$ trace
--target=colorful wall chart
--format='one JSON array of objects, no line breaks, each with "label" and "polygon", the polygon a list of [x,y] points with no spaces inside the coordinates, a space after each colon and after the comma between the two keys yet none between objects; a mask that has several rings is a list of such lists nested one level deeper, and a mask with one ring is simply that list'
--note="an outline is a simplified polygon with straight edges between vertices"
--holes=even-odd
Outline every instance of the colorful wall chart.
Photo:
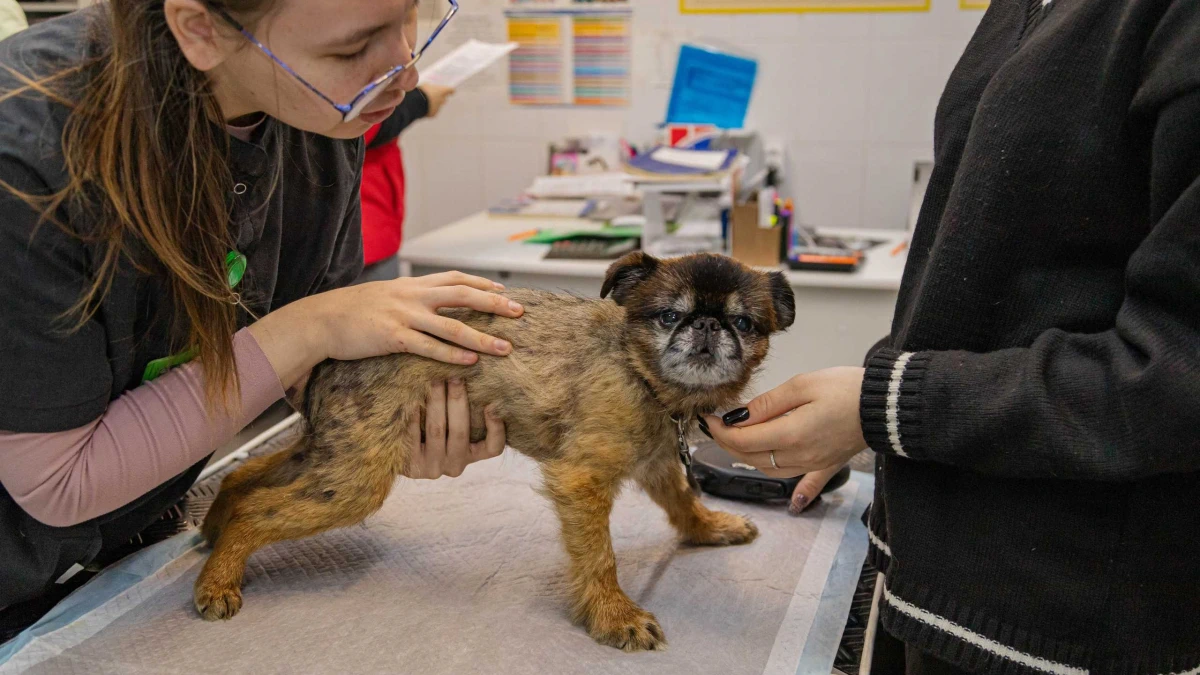
[{"label": "colorful wall chart", "polygon": [[[679,0],[681,13],[790,13],[813,12],[873,12],[896,11],[929,11],[931,0]],[[959,0],[964,2],[973,0]]]},{"label": "colorful wall chart", "polygon": [[569,3],[560,2],[553,7],[533,9],[528,2],[516,2],[506,12],[509,40],[521,45],[510,55],[510,102],[521,105],[628,106],[630,95],[631,12],[627,2],[575,0]]},{"label": "colorful wall chart", "polygon": [[573,26],[574,48],[574,105],[615,106],[628,105],[630,81],[630,24],[628,15],[580,15],[574,17]]},{"label": "colorful wall chart", "polygon": [[510,56],[510,98],[513,103],[529,105],[557,104],[562,102],[566,94],[564,86],[564,61],[562,57],[563,45],[561,21],[558,16],[529,16],[510,16],[508,22],[508,40],[521,44]]}]

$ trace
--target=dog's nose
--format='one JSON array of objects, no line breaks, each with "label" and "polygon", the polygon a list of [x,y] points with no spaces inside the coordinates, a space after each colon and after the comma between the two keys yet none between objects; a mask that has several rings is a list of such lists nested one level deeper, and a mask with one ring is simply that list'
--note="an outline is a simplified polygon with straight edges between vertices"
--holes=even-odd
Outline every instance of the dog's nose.
[{"label": "dog's nose", "polygon": [[720,331],[721,327],[719,322],[715,318],[707,317],[699,317],[693,323],[693,329],[701,332],[714,333]]}]

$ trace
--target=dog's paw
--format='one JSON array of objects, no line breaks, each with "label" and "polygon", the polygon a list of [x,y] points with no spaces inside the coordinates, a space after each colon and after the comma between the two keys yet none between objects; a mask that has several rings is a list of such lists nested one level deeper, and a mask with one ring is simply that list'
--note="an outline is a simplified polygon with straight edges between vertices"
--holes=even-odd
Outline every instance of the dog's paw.
[{"label": "dog's paw", "polygon": [[667,643],[662,629],[654,615],[630,603],[620,609],[596,612],[588,622],[588,632],[597,642],[629,652],[660,650],[666,649]]},{"label": "dog's paw", "polygon": [[197,610],[206,621],[229,620],[240,611],[243,602],[240,588],[220,588],[212,586],[197,584],[194,593],[194,602]]},{"label": "dog's paw", "polygon": [[707,513],[700,526],[685,537],[685,543],[696,545],[723,546],[746,544],[752,542],[758,536],[758,529],[750,520],[744,517],[717,511]]}]

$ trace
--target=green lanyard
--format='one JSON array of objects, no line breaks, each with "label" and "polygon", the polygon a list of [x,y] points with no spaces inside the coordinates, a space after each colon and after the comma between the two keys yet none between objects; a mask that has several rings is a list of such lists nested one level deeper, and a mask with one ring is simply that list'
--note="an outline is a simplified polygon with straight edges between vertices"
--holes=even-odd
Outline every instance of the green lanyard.
[{"label": "green lanyard", "polygon": [[[157,378],[171,369],[190,361],[197,355],[197,351],[194,347],[174,355],[153,360],[148,363],[143,374],[142,383],[148,382]],[[247,260],[244,255],[236,251],[231,251],[226,255],[225,264],[227,275],[227,279],[230,289],[236,288],[241,281],[247,268]]]}]

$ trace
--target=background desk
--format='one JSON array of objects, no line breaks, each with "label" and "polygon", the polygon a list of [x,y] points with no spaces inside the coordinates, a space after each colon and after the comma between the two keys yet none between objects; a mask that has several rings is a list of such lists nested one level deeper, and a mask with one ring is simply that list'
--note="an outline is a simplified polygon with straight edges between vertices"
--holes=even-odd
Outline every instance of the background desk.
[{"label": "background desk", "polygon": [[[892,249],[907,237],[906,233],[890,231],[828,230],[821,233],[868,236],[888,241],[869,252],[867,259],[856,273],[786,271],[796,296],[797,321],[789,331],[773,339],[771,353],[755,387],[758,392],[769,389],[799,373],[837,365],[860,365],[868,348],[889,331],[906,255],[890,256]],[[535,228],[580,229],[598,228],[597,224],[582,220],[493,217],[484,212],[405,242],[400,254],[402,275],[420,275],[456,269],[502,282],[508,286],[570,291],[590,296],[598,296],[609,261],[543,260],[550,246],[508,241],[511,235]]]}]

